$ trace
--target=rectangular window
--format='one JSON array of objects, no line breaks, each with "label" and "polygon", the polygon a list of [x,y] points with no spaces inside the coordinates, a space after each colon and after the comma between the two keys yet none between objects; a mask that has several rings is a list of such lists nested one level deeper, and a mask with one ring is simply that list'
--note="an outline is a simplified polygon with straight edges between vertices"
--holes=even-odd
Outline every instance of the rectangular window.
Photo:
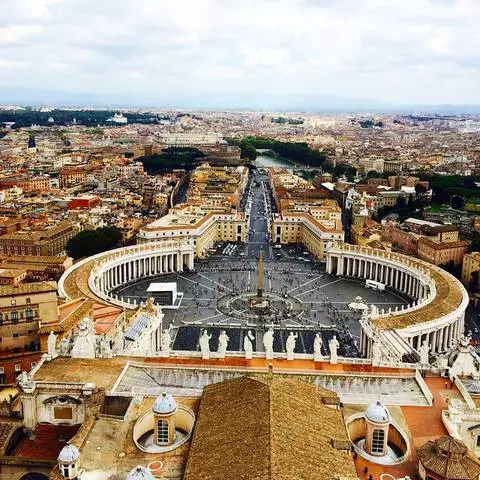
[{"label": "rectangular window", "polygon": [[373,433],[372,440],[372,453],[380,454],[383,453],[384,443],[384,431],[380,429],[376,429]]},{"label": "rectangular window", "polygon": [[20,372],[21,370],[21,365],[19,364],[15,364],[14,368],[15,372]]},{"label": "rectangular window", "polygon": [[0,367],[0,374],[4,374],[4,367]]},{"label": "rectangular window", "polygon": [[476,439],[476,448],[480,448],[480,435],[478,435]]},{"label": "rectangular window", "polygon": [[158,444],[164,444],[168,443],[168,422],[164,420],[158,420],[157,428],[157,440]]}]

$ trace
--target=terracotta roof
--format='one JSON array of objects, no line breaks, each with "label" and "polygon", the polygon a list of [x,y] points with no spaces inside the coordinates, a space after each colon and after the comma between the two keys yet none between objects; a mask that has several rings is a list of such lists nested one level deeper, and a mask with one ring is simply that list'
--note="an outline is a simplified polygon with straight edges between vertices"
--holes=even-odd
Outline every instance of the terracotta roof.
[{"label": "terracotta roof", "polygon": [[470,244],[470,242],[466,240],[461,240],[449,242],[436,242],[428,238],[422,237],[418,241],[419,244],[422,243],[436,250],[440,250],[447,249],[462,247],[468,247]]},{"label": "terracotta roof", "polygon": [[465,445],[460,441],[448,436],[444,436],[434,441],[429,441],[416,450],[420,461],[426,470],[434,473],[444,479],[459,480],[463,480],[478,479],[480,472],[480,463],[476,458],[474,453],[469,451]]},{"label": "terracotta roof", "polygon": [[0,296],[20,295],[27,294],[39,293],[44,292],[56,292],[57,288],[56,282],[52,281],[45,281],[41,282],[26,283],[14,286],[0,286]]},{"label": "terracotta roof", "polygon": [[242,377],[208,386],[204,389],[194,435],[183,480],[235,480],[239,479],[248,480],[330,480],[337,475],[346,478],[357,478],[352,456],[345,451],[334,448],[333,443],[350,446],[341,411],[324,405],[336,398],[336,394],[302,381],[280,378]]}]

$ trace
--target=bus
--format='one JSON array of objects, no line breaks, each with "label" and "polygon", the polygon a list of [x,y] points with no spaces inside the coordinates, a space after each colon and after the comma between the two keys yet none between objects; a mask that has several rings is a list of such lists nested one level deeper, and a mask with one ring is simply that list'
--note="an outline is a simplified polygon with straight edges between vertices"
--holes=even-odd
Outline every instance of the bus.
[{"label": "bus", "polygon": [[371,288],[374,290],[384,291],[385,289],[385,284],[377,281],[367,279],[366,282],[365,287],[367,288]]}]

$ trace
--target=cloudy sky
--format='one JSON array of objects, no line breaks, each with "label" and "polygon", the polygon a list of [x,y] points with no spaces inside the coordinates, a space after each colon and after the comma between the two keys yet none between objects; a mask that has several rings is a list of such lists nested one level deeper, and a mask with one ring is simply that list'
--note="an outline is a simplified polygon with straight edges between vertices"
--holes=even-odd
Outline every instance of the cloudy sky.
[{"label": "cloudy sky", "polygon": [[73,98],[84,95],[97,99],[184,106],[238,107],[280,105],[306,105],[325,100],[347,102],[357,99],[384,104],[480,104],[480,0],[2,0],[0,18],[0,104],[15,92],[42,95],[37,91],[66,92]]}]

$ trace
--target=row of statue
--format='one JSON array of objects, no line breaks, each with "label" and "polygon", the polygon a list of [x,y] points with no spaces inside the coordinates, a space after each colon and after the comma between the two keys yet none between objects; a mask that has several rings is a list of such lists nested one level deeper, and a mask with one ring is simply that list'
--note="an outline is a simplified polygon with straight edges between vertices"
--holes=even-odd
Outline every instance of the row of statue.
[{"label": "row of statue", "polygon": [[[268,328],[263,335],[262,341],[265,353],[267,359],[272,359],[274,352],[273,348],[274,342],[274,328]],[[200,349],[203,359],[209,359],[211,351],[210,348],[210,341],[212,337],[205,328],[200,336],[199,343]],[[245,353],[245,358],[250,359],[253,357],[254,348],[253,343],[255,338],[251,330],[248,330],[243,339],[243,349]],[[223,358],[225,357],[229,341],[230,340],[225,330],[222,330],[218,338],[217,358]],[[287,358],[293,360],[295,351],[298,333],[290,332],[285,343]],[[330,360],[336,363],[338,356],[338,349],[340,345],[335,335],[329,340]],[[322,357],[322,349],[323,341],[320,333],[316,333],[313,346],[315,359]],[[169,331],[165,330],[163,333],[162,346],[162,351],[166,352],[170,350],[171,337]]]}]

